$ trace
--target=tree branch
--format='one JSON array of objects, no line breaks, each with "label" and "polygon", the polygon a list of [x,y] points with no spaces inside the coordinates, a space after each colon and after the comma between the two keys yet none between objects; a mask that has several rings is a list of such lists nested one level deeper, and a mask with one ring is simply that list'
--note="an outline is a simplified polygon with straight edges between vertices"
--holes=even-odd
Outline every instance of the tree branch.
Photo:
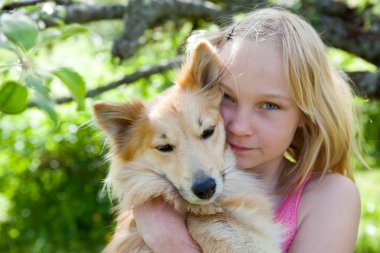
[{"label": "tree branch", "polygon": [[10,2],[12,3],[5,4],[2,8],[2,10],[7,10],[5,11],[13,10],[17,8],[28,6],[35,5],[39,3],[47,2],[50,0],[25,0],[27,1]]},{"label": "tree branch", "polygon": [[[222,17],[226,17],[237,12],[247,12],[258,6],[262,7],[268,5],[266,0],[257,0],[217,1],[218,5],[211,2],[198,0],[193,1],[185,0],[130,0],[127,5],[114,4],[100,5],[71,4],[59,7],[65,9],[66,16],[60,17],[57,11],[52,17],[62,20],[66,23],[85,23],[93,21],[124,18],[124,31],[121,37],[114,42],[113,55],[122,59],[132,56],[138,47],[142,46],[139,39],[146,29],[162,24],[162,20],[175,20],[183,17],[192,20],[206,19],[215,22],[220,22]],[[301,0],[301,14],[310,20],[313,25],[321,35],[327,45],[342,49],[352,53],[380,67],[380,17],[372,13],[370,9],[364,9],[365,15],[341,2],[329,0]],[[372,98],[380,98],[379,92],[380,82],[378,73],[357,72],[348,74],[357,84],[358,94]],[[92,96],[99,94],[95,89],[86,94]],[[71,98],[62,98],[56,102],[71,101]],[[50,23],[55,26],[58,23]],[[117,85],[119,81],[113,83]]]},{"label": "tree branch", "polygon": [[[136,81],[141,78],[146,78],[154,74],[161,73],[169,69],[173,69],[179,67],[182,62],[183,62],[184,56],[177,56],[170,59],[164,60],[157,65],[143,66],[133,74],[127,75],[121,79],[117,81],[112,82],[106,85],[90,90],[86,93],[86,97],[94,97],[105,92],[116,88],[122,85],[130,84]],[[349,72],[348,75],[353,81],[352,85],[356,93],[356,95],[372,99],[380,99],[380,72]],[[63,97],[55,100],[55,104],[61,104],[73,101],[73,97]],[[32,102],[28,104],[28,107],[37,107],[36,103]]]},{"label": "tree branch", "polygon": [[55,26],[59,25],[59,21],[64,21],[65,24],[78,23],[86,23],[95,21],[106,20],[122,19],[124,14],[128,8],[128,6],[119,4],[95,5],[97,4],[90,5],[86,4],[72,4],[64,7],[65,9],[65,16],[61,17],[60,11],[59,10],[55,12],[50,16],[44,17],[43,20],[47,28],[48,27]]},{"label": "tree branch", "polygon": [[367,97],[365,98],[374,99],[380,99],[380,72],[349,72],[351,73],[347,73],[354,83],[353,88],[358,96]]},{"label": "tree branch", "polygon": [[[144,66],[139,69],[135,73],[128,75],[117,81],[112,82],[107,85],[87,91],[86,97],[93,97],[102,93],[109,90],[115,89],[115,88],[125,84],[129,84],[141,78],[145,78],[150,76],[154,74],[161,73],[169,69],[175,68],[179,66],[183,61],[184,56],[177,56],[170,59],[161,61],[160,63],[156,65]],[[73,97],[63,97],[55,100],[55,104],[61,104],[73,101]],[[36,103],[32,102],[28,104],[28,107],[37,107]]]},{"label": "tree branch", "polygon": [[[352,53],[380,67],[380,17],[372,13],[370,9],[360,13],[356,10],[347,6],[345,3],[336,1],[326,0],[315,1],[313,0],[302,0],[303,9],[315,28],[319,31],[327,44],[334,47],[339,48]],[[319,16],[315,17],[315,12],[316,10]]]},{"label": "tree branch", "polygon": [[114,42],[112,52],[113,56],[117,57],[123,60],[131,56],[141,44],[139,41],[140,36],[145,32],[145,30],[162,19],[169,20],[175,19],[179,17],[183,17],[193,19],[217,19],[221,14],[222,9],[218,6],[210,2],[198,0],[191,1],[183,0],[131,0],[129,2],[127,11],[124,16],[124,31],[121,37]]},{"label": "tree branch", "polygon": [[[232,13],[249,11],[256,7],[268,6],[268,2],[264,0],[256,0],[218,1],[219,5],[206,1],[197,0],[193,1],[183,0],[130,0],[127,5],[114,4],[100,5],[70,4],[64,7],[66,15],[60,18],[57,11],[51,20],[46,21],[49,26],[56,25],[56,19],[62,19],[66,23],[85,23],[93,21],[124,18],[124,31],[121,37],[114,42],[112,54],[121,59],[126,59],[134,54],[137,48],[141,46],[139,39],[146,29],[160,24],[161,20],[175,20],[179,18],[186,18],[192,20],[204,19],[216,22],[221,22],[223,17],[229,17]],[[328,45],[351,52],[380,67],[380,17],[372,13],[370,9],[361,13],[341,2],[329,0],[302,0],[302,15],[309,19],[322,36]],[[319,15],[314,15],[316,10]]]},{"label": "tree branch", "polygon": [[26,1],[22,1],[12,2],[4,5],[1,9],[5,11],[8,11],[16,9],[22,7],[30,6],[39,4],[40,3],[50,2],[54,2],[59,5],[68,4],[70,4],[72,0],[24,0]]},{"label": "tree branch", "polygon": [[[138,38],[148,29],[163,19],[170,20],[181,18],[186,18],[194,20],[201,19],[213,20],[213,22],[220,22],[222,17],[227,17],[233,13],[249,11],[256,7],[268,6],[268,1],[262,0],[256,0],[218,1],[219,5],[206,1],[197,0],[193,1],[183,0],[130,0],[127,5],[115,4],[98,5],[80,4],[63,5],[66,13],[64,17],[59,16],[60,11],[55,12],[50,18],[44,20],[47,26],[57,25],[57,19],[62,20],[66,23],[84,23],[101,20],[120,19],[124,17],[124,31],[121,37],[115,41],[112,51],[113,55],[122,59],[130,57],[140,45]],[[366,9],[361,13],[342,2],[329,0],[302,0],[302,14],[308,18],[325,39],[326,44],[351,52],[368,61],[380,67],[380,17],[372,13],[370,9]],[[26,0],[8,4],[3,8],[13,8],[47,1],[45,0]],[[317,17],[315,11],[319,12]]]}]

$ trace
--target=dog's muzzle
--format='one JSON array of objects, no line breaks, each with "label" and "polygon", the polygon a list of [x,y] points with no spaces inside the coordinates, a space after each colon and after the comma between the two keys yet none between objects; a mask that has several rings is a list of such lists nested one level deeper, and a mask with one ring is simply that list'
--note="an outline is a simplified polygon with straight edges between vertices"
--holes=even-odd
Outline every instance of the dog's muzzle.
[{"label": "dog's muzzle", "polygon": [[191,190],[192,188],[192,191],[199,199],[206,200],[210,199],[215,193],[216,189],[216,183],[214,179],[210,177],[203,177],[203,178],[196,180],[193,184]]}]

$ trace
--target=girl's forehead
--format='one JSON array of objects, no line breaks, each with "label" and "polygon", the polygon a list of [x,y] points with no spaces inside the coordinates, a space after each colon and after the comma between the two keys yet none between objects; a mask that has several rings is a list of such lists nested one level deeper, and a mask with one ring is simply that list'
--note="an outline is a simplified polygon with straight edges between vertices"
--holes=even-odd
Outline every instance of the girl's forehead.
[{"label": "girl's forehead", "polygon": [[227,43],[219,55],[224,66],[224,72],[222,78],[222,82],[226,84],[233,83],[240,85],[246,85],[253,89],[272,88],[288,89],[287,79],[284,68],[281,49],[272,41],[266,41],[257,43],[254,41],[234,38],[232,41]]},{"label": "girl's forehead", "polygon": [[282,51],[277,44],[272,41],[257,42],[249,40],[236,38],[226,44],[220,52],[220,57],[222,62],[227,69],[231,69],[233,71],[237,71],[241,70],[245,74],[253,72],[256,72],[255,75],[268,73],[269,75],[284,74],[284,65]]},{"label": "girl's forehead", "polygon": [[[220,56],[222,57],[234,55],[237,56],[247,56],[247,54],[259,54],[263,51],[276,51],[281,52],[280,48],[280,43],[275,38],[271,38],[258,40],[246,38],[235,37],[224,44],[220,51]],[[280,58],[283,55],[279,54]]]},{"label": "girl's forehead", "polygon": [[243,39],[238,39],[227,43],[220,53],[220,58],[225,68],[225,74],[232,73],[236,79],[237,76],[245,76],[248,78],[262,78],[285,79],[285,72],[282,54],[282,52],[278,46],[271,41],[256,43],[257,42]]}]

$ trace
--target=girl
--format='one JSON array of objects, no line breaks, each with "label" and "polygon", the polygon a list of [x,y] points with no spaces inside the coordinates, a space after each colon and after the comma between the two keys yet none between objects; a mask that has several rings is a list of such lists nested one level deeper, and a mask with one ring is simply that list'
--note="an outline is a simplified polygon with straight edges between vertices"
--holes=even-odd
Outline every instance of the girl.
[{"label": "girl", "polygon": [[[325,54],[325,47],[315,30],[301,18],[284,10],[273,8],[268,8],[250,12],[241,21],[210,39],[218,50],[226,70],[220,80],[224,96],[220,109],[224,119],[228,142],[236,155],[238,167],[259,174],[265,183],[268,194],[272,195],[276,206],[276,219],[284,224],[286,231],[284,235],[283,252],[296,253],[304,253],[353,252],[357,235],[360,213],[360,198],[357,188],[352,179],[351,155],[355,153],[360,157],[357,151],[353,128],[353,95],[347,82],[329,63]],[[184,214],[177,213],[159,198],[134,209],[137,226],[145,241],[155,252],[196,252],[200,251],[187,233]]]}]

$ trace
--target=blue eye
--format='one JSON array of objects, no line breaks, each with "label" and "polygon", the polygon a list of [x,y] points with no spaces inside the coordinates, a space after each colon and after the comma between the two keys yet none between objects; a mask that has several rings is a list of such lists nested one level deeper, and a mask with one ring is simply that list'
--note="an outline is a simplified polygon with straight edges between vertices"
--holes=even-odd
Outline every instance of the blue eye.
[{"label": "blue eye", "polygon": [[270,102],[264,104],[264,108],[270,110],[274,110],[279,108],[276,104],[272,103],[268,103]]},{"label": "blue eye", "polygon": [[223,94],[223,99],[231,102],[234,103],[236,102],[235,99],[226,93]]},{"label": "blue eye", "polygon": [[223,99],[230,100],[232,99],[228,94],[224,93],[223,95]]}]

